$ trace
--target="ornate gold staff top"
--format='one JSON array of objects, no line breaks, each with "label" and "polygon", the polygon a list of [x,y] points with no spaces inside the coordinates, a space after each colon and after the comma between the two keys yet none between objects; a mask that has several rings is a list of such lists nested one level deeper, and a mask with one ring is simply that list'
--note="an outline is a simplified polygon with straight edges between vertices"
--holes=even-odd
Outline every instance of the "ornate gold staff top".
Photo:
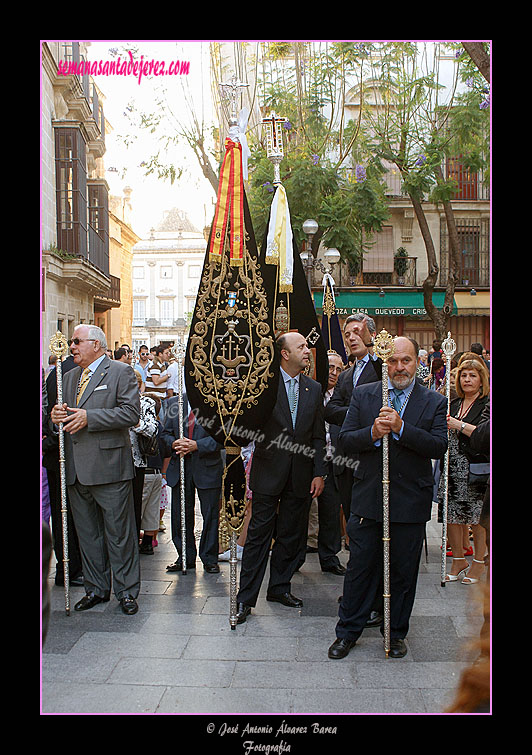
[{"label": "ornate gold staff top", "polygon": [[[65,605],[66,615],[70,614],[69,560],[68,539],[68,522],[67,515],[66,482],[63,422],[58,424],[59,432],[59,454],[60,476],[61,505],[63,548],[64,589],[65,591]],[[57,391],[57,404],[63,405],[62,376],[62,357],[69,351],[68,341],[62,332],[58,331],[50,340],[49,347],[51,351],[57,358],[56,369]]]},{"label": "ornate gold staff top", "polygon": [[[441,586],[445,586],[447,540],[448,491],[449,469],[449,449],[447,448],[444,458],[443,481],[442,525],[441,564]],[[456,350],[456,343],[451,337],[451,332],[449,331],[447,337],[442,343],[442,350],[446,359],[446,369],[445,373],[446,381],[446,391],[448,414],[450,410],[450,382],[451,360]]]},{"label": "ornate gold staff top", "polygon": [[[390,538],[389,525],[389,436],[385,434],[382,438],[383,462],[383,556],[384,570],[383,574],[384,598],[384,647],[387,658],[390,650]],[[374,350],[378,357],[382,358],[382,407],[388,407],[388,367],[387,360],[393,355],[395,347],[393,338],[384,328],[375,339]]]}]

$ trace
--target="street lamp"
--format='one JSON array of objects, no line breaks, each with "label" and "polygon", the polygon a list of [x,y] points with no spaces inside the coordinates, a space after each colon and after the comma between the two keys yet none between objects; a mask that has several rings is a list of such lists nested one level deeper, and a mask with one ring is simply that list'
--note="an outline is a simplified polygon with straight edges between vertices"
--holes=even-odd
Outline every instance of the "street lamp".
[{"label": "street lamp", "polygon": [[303,251],[299,254],[306,271],[309,290],[312,291],[312,278],[311,280],[312,270],[315,268],[324,273],[330,273],[332,268],[340,259],[340,252],[334,248],[327,249],[324,253],[324,258],[330,267],[325,267],[320,259],[314,257],[312,253],[312,239],[318,229],[318,222],[312,219],[308,219],[303,222],[302,226],[303,230],[307,237],[304,243]]},{"label": "street lamp", "polygon": [[311,237],[317,232],[318,228],[318,222],[313,219],[308,219],[303,222],[302,228],[305,234]]},{"label": "street lamp", "polygon": [[324,252],[324,257],[327,263],[331,266],[339,262],[340,258],[340,252],[335,248],[329,248]]}]

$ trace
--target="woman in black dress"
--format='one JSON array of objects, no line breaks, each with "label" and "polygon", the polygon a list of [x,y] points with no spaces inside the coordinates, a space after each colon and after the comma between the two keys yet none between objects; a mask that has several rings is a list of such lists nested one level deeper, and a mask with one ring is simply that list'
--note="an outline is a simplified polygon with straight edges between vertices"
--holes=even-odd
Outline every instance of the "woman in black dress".
[{"label": "woman in black dress", "polygon": [[[488,465],[490,461],[487,457],[473,453],[469,447],[469,438],[478,424],[484,410],[489,403],[489,374],[481,359],[466,359],[461,361],[456,371],[456,391],[458,395],[451,403],[447,423],[449,430],[448,514],[447,519],[449,544],[454,555],[463,551],[463,525],[470,526],[473,534],[473,559],[470,565],[466,558],[453,555],[452,564],[446,578],[448,582],[461,580],[463,584],[473,584],[479,581],[484,572],[485,564],[484,560],[487,552],[486,531],[479,522],[482,510],[487,474],[483,478],[475,480],[471,470],[482,471],[482,467],[470,467],[470,463]],[[443,499],[443,475],[439,487],[439,500]]]}]

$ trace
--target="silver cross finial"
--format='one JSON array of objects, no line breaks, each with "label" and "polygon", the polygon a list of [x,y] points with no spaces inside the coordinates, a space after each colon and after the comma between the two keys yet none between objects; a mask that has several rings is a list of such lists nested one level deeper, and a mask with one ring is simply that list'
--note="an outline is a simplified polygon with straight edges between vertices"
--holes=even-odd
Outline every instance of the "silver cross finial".
[{"label": "silver cross finial", "polygon": [[222,99],[228,100],[230,107],[230,114],[229,125],[237,125],[237,98],[240,91],[241,90],[250,85],[239,81],[234,73],[229,82],[221,83],[219,84]]}]

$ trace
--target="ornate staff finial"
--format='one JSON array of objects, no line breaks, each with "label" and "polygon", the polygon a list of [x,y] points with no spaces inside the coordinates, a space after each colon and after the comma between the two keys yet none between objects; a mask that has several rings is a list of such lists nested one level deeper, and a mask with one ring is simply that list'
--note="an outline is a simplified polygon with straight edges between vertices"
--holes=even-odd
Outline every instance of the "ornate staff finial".
[{"label": "ornate staff finial", "polygon": [[283,123],[288,120],[284,117],[278,116],[273,110],[269,117],[263,119],[262,122],[266,127],[267,152],[267,156],[274,166],[274,179],[273,183],[277,184],[281,183],[280,178],[280,164],[284,156],[282,133],[281,127]]},{"label": "ornate staff finial", "polygon": [[68,352],[68,342],[65,336],[61,331],[57,331],[55,335],[50,339],[49,347],[53,354],[60,359],[62,356]]},{"label": "ornate staff finial", "polygon": [[444,353],[447,358],[451,358],[454,354],[456,350],[456,345],[455,341],[451,337],[451,332],[449,331],[446,339],[443,340],[442,345],[442,349]]},{"label": "ornate staff finial", "polygon": [[232,126],[237,125],[237,98],[240,91],[241,90],[250,85],[239,81],[234,73],[230,81],[230,82],[219,83],[221,98],[228,101],[230,106],[230,110],[229,125]]},{"label": "ornate staff finial", "polygon": [[392,356],[395,350],[395,346],[393,337],[384,328],[375,339],[374,346],[375,353],[385,362],[391,356]]}]

